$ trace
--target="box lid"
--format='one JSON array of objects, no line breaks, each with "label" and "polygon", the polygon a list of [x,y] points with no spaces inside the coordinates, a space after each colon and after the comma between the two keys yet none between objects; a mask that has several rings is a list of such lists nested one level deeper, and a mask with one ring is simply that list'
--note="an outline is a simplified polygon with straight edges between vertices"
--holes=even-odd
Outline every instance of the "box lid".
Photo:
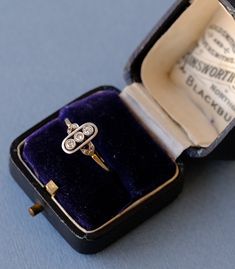
[{"label": "box lid", "polygon": [[[151,49],[154,45],[167,31],[185,10],[190,6],[192,1],[188,0],[181,0],[174,3],[162,18],[133,53],[128,62],[125,68],[124,73],[125,79],[129,85],[135,82],[142,83],[141,74],[141,67],[144,60],[146,56]],[[218,138],[208,148],[198,148],[192,147],[185,150],[179,158],[181,159],[194,158],[204,158],[206,157],[210,159],[235,159],[235,154],[233,151],[231,146],[235,138],[235,120],[232,121],[232,122]],[[226,8],[233,17],[235,16],[235,2],[230,0],[220,0],[219,2]]]}]

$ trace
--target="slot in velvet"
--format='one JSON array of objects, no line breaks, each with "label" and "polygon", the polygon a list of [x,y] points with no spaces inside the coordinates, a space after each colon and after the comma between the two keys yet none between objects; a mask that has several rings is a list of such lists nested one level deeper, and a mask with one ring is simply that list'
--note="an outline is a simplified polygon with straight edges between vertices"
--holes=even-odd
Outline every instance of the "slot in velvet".
[{"label": "slot in velvet", "polygon": [[[173,177],[176,172],[176,166],[161,147],[154,142],[149,135],[136,120],[122,101],[116,88],[103,88],[89,96],[74,102],[61,109],[58,117],[32,134],[26,139],[23,150],[23,158],[40,181],[45,184],[52,178],[59,187],[56,199],[78,224],[88,230],[94,230],[112,218],[132,203],[158,187]],[[80,124],[87,122],[94,122],[100,131],[93,141],[98,151],[105,160],[107,164],[113,171],[109,173],[101,169],[90,157],[85,156],[80,152],[70,155],[65,154],[61,148],[61,143],[67,134],[67,128],[64,122],[64,118],[68,118],[73,122]]]}]

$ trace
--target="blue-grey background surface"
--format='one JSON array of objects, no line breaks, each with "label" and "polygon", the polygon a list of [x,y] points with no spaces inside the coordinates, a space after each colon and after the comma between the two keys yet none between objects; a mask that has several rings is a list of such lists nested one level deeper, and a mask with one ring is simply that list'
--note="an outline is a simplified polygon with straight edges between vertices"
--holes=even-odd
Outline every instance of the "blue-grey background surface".
[{"label": "blue-grey background surface", "polygon": [[91,256],[80,255],[73,250],[52,227],[42,215],[32,219],[27,212],[31,202],[13,180],[9,173],[8,166],[9,146],[12,140],[24,131],[62,106],[86,91],[101,84],[111,84],[123,89],[125,83],[122,77],[124,65],[134,49],[173,2],[173,0],[121,0],[117,1],[103,0],[96,1],[74,0],[21,1],[1,0],[0,5],[0,269],[67,268],[78,269],[133,268],[217,268],[230,269],[235,267],[235,162],[208,162],[188,167],[184,192],[174,203],[101,253]]}]

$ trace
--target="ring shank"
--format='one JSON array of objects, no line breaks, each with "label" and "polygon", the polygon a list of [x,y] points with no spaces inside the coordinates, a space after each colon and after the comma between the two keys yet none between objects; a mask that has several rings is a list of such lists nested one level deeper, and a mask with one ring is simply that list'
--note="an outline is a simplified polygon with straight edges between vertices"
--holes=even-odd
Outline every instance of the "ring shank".
[{"label": "ring shank", "polygon": [[94,152],[93,156],[92,154],[91,156],[94,161],[105,170],[108,172],[110,171],[109,169],[105,164],[103,159],[99,156],[97,152]]}]

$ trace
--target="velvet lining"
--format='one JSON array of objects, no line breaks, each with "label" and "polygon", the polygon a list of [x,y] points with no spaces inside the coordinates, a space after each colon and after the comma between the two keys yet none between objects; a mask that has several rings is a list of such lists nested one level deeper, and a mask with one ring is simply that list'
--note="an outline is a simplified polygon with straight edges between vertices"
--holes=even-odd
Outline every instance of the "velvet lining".
[{"label": "velvet lining", "polygon": [[[110,87],[94,93],[89,96],[74,102],[61,109],[58,117],[32,134],[26,139],[23,151],[23,158],[41,182],[45,184],[52,179],[60,187],[55,197],[58,201],[77,223],[87,230],[94,230],[109,220],[135,201],[164,183],[174,176],[176,172],[176,166],[160,146],[155,143],[132,115],[121,99],[116,89]],[[85,156],[80,152],[70,155],[65,154],[61,148],[61,143],[67,134],[67,128],[63,121],[67,118],[80,125],[86,122],[94,122],[100,131],[93,141],[99,154],[103,157],[112,172],[103,171],[90,157]]]}]

